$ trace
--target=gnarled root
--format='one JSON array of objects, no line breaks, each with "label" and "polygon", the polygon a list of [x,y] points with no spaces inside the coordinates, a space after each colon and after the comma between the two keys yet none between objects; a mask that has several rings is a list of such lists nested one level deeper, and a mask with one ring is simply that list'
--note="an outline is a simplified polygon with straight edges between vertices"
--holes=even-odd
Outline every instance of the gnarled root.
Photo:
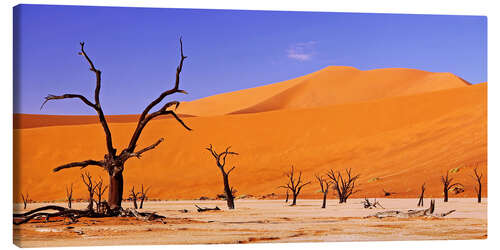
[{"label": "gnarled root", "polygon": [[[70,209],[63,207],[50,205],[28,211],[28,212],[17,214],[13,214],[14,221],[13,222],[14,225],[18,225],[26,223],[34,219],[43,218],[48,221],[50,217],[62,217],[65,219],[69,219],[73,224],[79,218],[85,217],[92,218],[115,217],[115,216],[126,217],[135,217],[140,220],[145,221],[152,221],[159,220],[165,223],[163,220],[167,217],[154,213],[142,212],[138,212],[134,209],[125,209],[121,208],[114,210],[105,210],[105,213],[97,213],[92,210],[80,210]],[[56,210],[57,212],[52,213],[44,212],[47,210]]]}]

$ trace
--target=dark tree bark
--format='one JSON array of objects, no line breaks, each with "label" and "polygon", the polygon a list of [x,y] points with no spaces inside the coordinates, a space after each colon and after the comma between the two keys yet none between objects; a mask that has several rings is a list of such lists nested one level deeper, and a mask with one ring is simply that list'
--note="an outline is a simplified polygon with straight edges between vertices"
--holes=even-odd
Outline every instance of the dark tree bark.
[{"label": "dark tree bark", "polygon": [[453,179],[454,178],[450,178],[448,173],[447,171],[446,176],[441,176],[441,181],[443,185],[444,202],[448,202],[448,192],[454,187],[458,187],[462,186],[463,188],[463,185],[459,183],[452,183]]},{"label": "dark tree bark", "polygon": [[291,191],[292,193],[292,204],[289,205],[291,206],[295,206],[296,204],[297,198],[301,191],[303,187],[311,183],[312,182],[309,182],[303,183],[302,176],[302,172],[300,171],[298,176],[296,179],[295,173],[294,166],[292,166],[290,171],[284,174],[288,177],[288,182],[285,186],[280,186],[281,188],[285,188]]},{"label": "dark tree bark", "polygon": [[425,186],[425,182],[421,187],[421,192],[419,198],[419,200],[417,206],[422,207],[424,206],[424,198]]},{"label": "dark tree bark", "polygon": [[72,203],[73,187],[73,183],[71,183],[70,188],[66,187],[66,191],[68,204],[68,208],[72,209]]},{"label": "dark tree bark", "polygon": [[227,147],[225,151],[220,153],[217,153],[215,149],[211,146],[211,143],[209,148],[206,148],[212,155],[215,159],[217,166],[220,170],[223,178],[224,190],[225,195],[226,193],[226,199],[228,208],[230,209],[234,209],[234,201],[233,188],[230,186],[229,181],[229,175],[235,168],[235,166],[234,166],[226,172],[225,167],[227,155],[238,155],[238,153],[230,151],[228,150],[232,147]]},{"label": "dark tree bark", "polygon": [[315,175],[315,177],[318,181],[320,185],[321,190],[320,190],[323,195],[323,201],[321,209],[322,208],[326,208],[326,202],[327,196],[331,182],[330,182],[323,178],[323,176]]},{"label": "dark tree bark", "polygon": [[354,193],[358,191],[354,188],[356,187],[356,182],[360,176],[359,174],[354,176],[352,174],[352,169],[346,169],[346,175],[343,177],[340,171],[334,172],[336,171],[331,170],[328,172],[328,176],[332,181],[334,191],[336,191],[339,199],[339,203],[346,203],[347,199]]},{"label": "dark tree bark", "polygon": [[482,179],[483,175],[478,173],[477,168],[474,168],[474,177],[477,183],[477,186],[474,187],[477,195],[477,199],[478,203],[481,203],[482,195]]},{"label": "dark tree bark", "polygon": [[149,113],[153,108],[163,101],[165,97],[177,93],[182,93],[187,94],[187,92],[179,88],[180,76],[184,61],[187,57],[183,55],[182,38],[180,40],[180,62],[176,72],[174,87],[161,93],[158,97],[148,104],[139,117],[136,128],[127,147],[117,154],[117,150],[113,147],[112,135],[102,108],[100,102],[101,76],[102,72],[95,68],[94,64],[85,51],[83,42],[80,43],[81,47],[79,54],[83,56],[89,65],[91,70],[95,75],[96,81],[96,85],[94,93],[94,103],[82,95],[76,94],[50,95],[46,96],[41,108],[50,100],[69,99],[79,99],[85,104],[95,110],[97,114],[105,135],[107,152],[103,160],[87,160],[79,162],[73,162],[54,168],[54,173],[63,169],[78,167],[83,169],[88,166],[97,166],[101,167],[108,172],[109,178],[108,201],[111,211],[116,214],[121,210],[121,205],[123,197],[123,188],[124,182],[123,177],[124,165],[127,160],[133,157],[140,158],[143,153],[153,149],[163,141],[163,137],[152,145],[136,151],[137,143],[143,130],[150,121],[159,116],[170,115],[178,121],[186,130],[191,130],[177,115],[171,107],[177,108],[179,105],[179,101],[174,101],[168,102],[154,112]]}]

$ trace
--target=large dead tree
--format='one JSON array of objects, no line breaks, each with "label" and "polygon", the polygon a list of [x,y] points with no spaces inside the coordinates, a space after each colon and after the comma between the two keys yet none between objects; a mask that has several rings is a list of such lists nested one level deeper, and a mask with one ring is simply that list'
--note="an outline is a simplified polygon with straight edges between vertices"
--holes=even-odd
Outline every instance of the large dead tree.
[{"label": "large dead tree", "polygon": [[320,176],[316,174],[315,177],[317,180],[320,186],[320,191],[323,195],[323,201],[321,209],[322,208],[326,208],[326,200],[329,189],[331,182],[327,180],[322,176]]},{"label": "large dead tree", "polygon": [[458,183],[451,183],[453,182],[453,178],[450,178],[448,173],[447,171],[446,176],[441,176],[441,181],[443,185],[444,202],[448,202],[448,193],[452,188],[457,187],[463,187],[463,185],[457,182]]},{"label": "large dead tree", "polygon": [[423,207],[424,205],[424,194],[426,187],[425,189],[425,184],[426,183],[422,184],[421,188],[421,192],[419,198],[419,200],[417,206],[419,207]]},{"label": "large dead tree", "polygon": [[481,203],[482,193],[482,179],[483,175],[478,173],[477,168],[474,168],[474,177],[477,183],[477,186],[474,187],[475,191],[477,195],[477,199],[478,203]]},{"label": "large dead tree", "polygon": [[284,174],[287,176],[288,180],[287,184],[279,187],[284,188],[285,188],[291,191],[292,195],[292,204],[290,204],[290,206],[294,206],[296,205],[296,201],[299,194],[303,187],[311,183],[312,182],[306,182],[304,183],[302,179],[302,173],[300,170],[298,176],[299,177],[295,176],[295,171],[294,166],[292,166],[290,171]]},{"label": "large dead tree", "polygon": [[332,181],[332,187],[337,193],[339,199],[339,203],[346,203],[347,199],[354,193],[357,192],[356,187],[356,182],[360,175],[353,175],[351,169],[345,169],[346,174],[347,175],[343,176],[340,171],[335,172],[334,170],[329,170],[327,175]]},{"label": "large dead tree", "polygon": [[239,155],[239,154],[235,152],[229,151],[231,147],[227,147],[225,151],[218,153],[216,151],[210,143],[210,146],[206,149],[211,153],[214,158],[216,162],[217,167],[220,169],[223,179],[224,188],[224,192],[226,196],[227,205],[229,209],[234,209],[234,197],[233,192],[235,192],[235,190],[230,186],[229,181],[229,174],[235,169],[235,165],[227,171],[225,169],[226,159],[228,155]]},{"label": "large dead tree", "polygon": [[187,57],[183,55],[182,38],[180,40],[180,62],[177,68],[174,86],[170,89],[163,92],[155,99],[145,107],[138,120],[136,127],[126,148],[119,152],[114,148],[111,131],[109,127],[100,102],[101,79],[102,71],[96,68],[84,49],[84,43],[80,42],[81,48],[79,55],[83,56],[90,66],[90,71],[95,74],[96,81],[96,85],[94,93],[94,103],[81,94],[75,94],[51,95],[46,96],[41,108],[49,101],[54,100],[77,98],[85,104],[96,111],[105,136],[106,144],[106,153],[103,160],[94,160],[92,159],[64,164],[53,169],[54,172],[70,168],[85,168],[88,166],[96,166],[101,167],[109,174],[109,184],[108,201],[111,213],[118,214],[121,209],[124,182],[123,177],[123,173],[126,161],[132,157],[140,158],[142,154],[157,147],[163,140],[163,137],[149,146],[137,150],[137,143],[143,130],[150,121],[155,118],[160,116],[169,115],[173,116],[185,129],[191,130],[177,115],[171,108],[176,108],[180,105],[178,101],[174,101],[168,102],[152,113],[151,110],[159,104],[168,96],[177,93],[182,93],[187,94],[187,92],[179,88],[180,76],[184,61]]}]

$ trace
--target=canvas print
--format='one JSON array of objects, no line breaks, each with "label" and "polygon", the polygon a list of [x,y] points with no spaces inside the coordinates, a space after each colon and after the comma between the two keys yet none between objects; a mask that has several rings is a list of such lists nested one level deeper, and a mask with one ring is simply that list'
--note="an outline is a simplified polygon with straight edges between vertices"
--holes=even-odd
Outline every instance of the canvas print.
[{"label": "canvas print", "polygon": [[487,18],[482,16],[389,14],[109,7],[37,5],[14,6],[14,140],[13,235],[15,244],[22,247],[119,245],[246,243],[487,239]]}]

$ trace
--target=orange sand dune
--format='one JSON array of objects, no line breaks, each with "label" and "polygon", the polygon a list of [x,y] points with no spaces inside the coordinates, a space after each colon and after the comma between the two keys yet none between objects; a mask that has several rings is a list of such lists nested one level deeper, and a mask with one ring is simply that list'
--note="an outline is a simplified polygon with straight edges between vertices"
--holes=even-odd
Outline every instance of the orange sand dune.
[{"label": "orange sand dune", "polygon": [[[162,136],[166,139],[157,149],[148,152],[140,159],[132,159],[127,162],[124,174],[126,192],[134,185],[144,184],[152,186],[151,197],[165,199],[190,199],[205,196],[213,197],[222,191],[221,175],[206,147],[210,143],[219,151],[231,144],[232,149],[240,154],[229,159],[228,167],[236,166],[230,177],[230,182],[238,191],[238,195],[248,194],[257,195],[272,193],[284,194],[284,190],[277,188],[285,183],[286,179],[283,174],[293,164],[297,170],[303,170],[303,178],[314,182],[303,189],[303,198],[319,197],[318,186],[313,177],[313,173],[323,173],[329,169],[353,168],[353,172],[361,174],[358,197],[383,196],[382,189],[395,192],[395,197],[416,197],[423,182],[427,184],[426,195],[441,196],[440,176],[450,169],[459,167],[459,172],[449,174],[465,186],[465,192],[458,197],[472,197],[474,180],[470,177],[473,166],[477,165],[486,176],[487,152],[487,83],[407,96],[392,97],[364,102],[305,109],[294,109],[257,113],[206,117],[193,117],[184,119],[194,130],[190,132],[183,129],[174,119],[154,120],[144,131],[138,147],[150,145]],[[75,197],[84,197],[85,192],[79,176],[82,171],[76,168],[54,173],[50,169],[64,163],[89,159],[102,159],[105,152],[105,143],[101,127],[97,124],[72,126],[56,126],[14,130],[14,137],[17,142],[14,149],[14,171],[17,178],[14,196],[16,200],[20,200],[20,192],[28,191],[34,200],[54,200],[65,198],[65,185],[75,183]],[[127,144],[135,125],[131,123],[112,123],[111,128],[114,135],[115,147],[120,149]],[[106,173],[97,167],[87,167],[92,174],[106,177]],[[408,93],[409,89],[401,89],[396,93]],[[487,193],[485,179],[484,197]]]},{"label": "orange sand dune", "polygon": [[[19,129],[52,126],[75,125],[92,124],[99,123],[98,117],[94,115],[49,115],[27,114],[13,114],[13,129]],[[109,123],[124,123],[137,122],[139,115],[133,114],[135,115],[107,115],[106,118]],[[187,115],[179,114],[180,117],[192,117],[191,115]],[[161,116],[158,119],[172,118],[169,116]]]},{"label": "orange sand dune", "polygon": [[362,71],[352,67],[336,66],[330,66],[306,76],[270,85],[212,96],[189,102],[182,103],[179,109],[181,113],[203,116],[219,115],[231,113],[251,113],[282,109],[319,107],[330,105],[368,101],[382,98],[409,95],[471,85],[462,79],[450,73],[435,73],[413,69],[391,68]]}]

